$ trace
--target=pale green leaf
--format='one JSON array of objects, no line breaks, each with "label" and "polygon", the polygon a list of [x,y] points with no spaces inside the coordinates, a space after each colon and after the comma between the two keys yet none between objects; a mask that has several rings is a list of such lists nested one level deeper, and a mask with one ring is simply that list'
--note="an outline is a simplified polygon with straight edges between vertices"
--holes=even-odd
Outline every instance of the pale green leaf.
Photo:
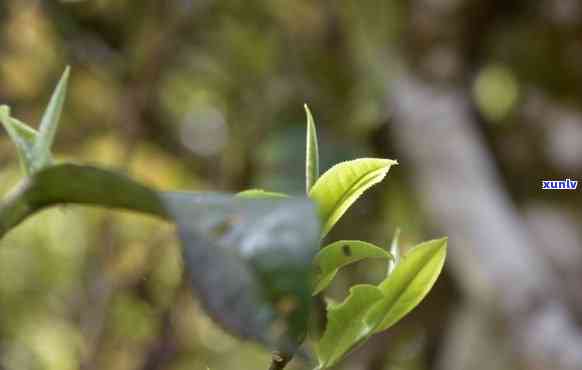
[{"label": "pale green leaf", "polygon": [[366,242],[354,240],[336,241],[335,242],[321,249],[315,258],[314,262],[318,269],[318,273],[316,277],[315,289],[313,295],[317,294],[328,286],[335,276],[339,269],[347,265],[361,260],[367,258],[379,258],[392,259],[391,255],[382,248]]},{"label": "pale green leaf", "polygon": [[319,365],[317,369],[323,369],[328,368],[334,365],[340,360],[356,345],[363,339],[370,335],[374,328],[368,325],[365,320],[367,313],[374,304],[382,300],[383,294],[380,289],[372,285],[356,285],[351,288],[349,296],[340,304],[329,304],[327,310],[327,325],[323,336],[317,345],[316,349]]},{"label": "pale green leaf", "polygon": [[262,189],[251,189],[243,191],[237,193],[237,197],[246,198],[260,199],[263,198],[285,198],[289,197],[288,195],[283,193],[266,191]]},{"label": "pale green leaf", "polygon": [[384,298],[374,306],[366,318],[366,322],[375,328],[374,332],[386,330],[397,322],[419,304],[428,293],[436,281],[444,265],[447,247],[447,237],[422,243],[408,252],[390,275],[379,285],[379,289],[384,293]]},{"label": "pale green leaf", "polygon": [[43,115],[38,132],[38,138],[34,146],[33,153],[33,166],[36,171],[50,164],[51,160],[50,152],[58,127],[65,99],[70,70],[68,66],[64,72],[52,95],[49,103]]},{"label": "pale green leaf", "polygon": [[28,175],[32,172],[32,151],[37,135],[36,131],[22,122],[10,116],[10,109],[6,106],[0,106],[0,120],[12,141],[15,145],[21,166],[25,174]]},{"label": "pale green leaf", "polygon": [[319,155],[317,133],[314,119],[307,104],[305,104],[304,107],[306,112],[307,122],[306,147],[306,193],[308,194],[319,176]]},{"label": "pale green leaf", "polygon": [[387,276],[389,276],[393,271],[400,261],[400,249],[399,244],[400,230],[398,227],[395,232],[389,249],[391,254],[393,258],[389,261],[388,262]]},{"label": "pale green leaf", "polygon": [[362,158],[354,160],[340,163],[334,166],[322,175],[316,182],[312,188],[309,195],[312,200],[318,205],[318,212],[323,225],[322,232],[323,238],[354,202],[368,189],[381,181],[385,177],[391,166],[398,164],[394,160],[374,158]]},{"label": "pale green leaf", "polygon": [[10,108],[3,104],[0,108],[0,118],[2,121],[3,125],[9,125],[14,128],[15,131],[18,136],[17,137],[21,138],[28,142],[34,142],[38,132],[24,123],[11,116]]}]

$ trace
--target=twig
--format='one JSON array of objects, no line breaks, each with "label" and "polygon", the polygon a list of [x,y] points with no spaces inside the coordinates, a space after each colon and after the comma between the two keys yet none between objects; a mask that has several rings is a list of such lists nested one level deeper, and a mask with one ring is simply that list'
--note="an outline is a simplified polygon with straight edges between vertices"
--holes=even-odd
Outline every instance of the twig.
[{"label": "twig", "polygon": [[284,353],[276,351],[272,353],[272,359],[271,364],[269,368],[269,370],[283,370],[286,366],[291,360],[292,358],[292,354]]}]

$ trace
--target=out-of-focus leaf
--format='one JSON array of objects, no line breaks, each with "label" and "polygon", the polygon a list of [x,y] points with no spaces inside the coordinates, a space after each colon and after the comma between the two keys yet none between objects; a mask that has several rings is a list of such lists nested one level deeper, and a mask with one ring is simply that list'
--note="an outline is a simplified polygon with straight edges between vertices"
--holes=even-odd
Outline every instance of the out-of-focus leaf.
[{"label": "out-of-focus leaf", "polygon": [[38,133],[33,129],[22,122],[10,116],[10,109],[6,106],[0,106],[0,121],[11,139],[17,148],[17,152],[21,166],[25,174],[28,175],[32,172],[32,152]]},{"label": "out-of-focus leaf", "polygon": [[283,193],[266,191],[262,189],[250,189],[248,190],[242,191],[238,193],[237,194],[238,197],[254,199],[271,198],[285,198],[289,197],[288,195]]},{"label": "out-of-focus leaf", "polygon": [[385,297],[371,309],[366,321],[370,326],[375,328],[375,332],[386,330],[397,322],[419,304],[428,293],[436,281],[441,271],[445,261],[447,246],[447,237],[422,243],[415,247],[406,254],[390,276],[383,281],[379,286]]},{"label": "out-of-focus leaf", "polygon": [[304,107],[306,112],[307,122],[306,147],[306,193],[308,194],[319,176],[319,155],[317,133],[314,119],[307,104],[305,104]]},{"label": "out-of-focus leaf", "polygon": [[209,314],[230,333],[292,352],[306,334],[311,297],[311,263],[319,244],[319,223],[314,205],[306,198],[282,198],[248,199],[226,195],[213,194],[192,196],[186,193],[165,193],[164,199],[169,211],[178,225],[179,234],[184,246],[184,259],[192,278],[192,285]]},{"label": "out-of-focus leaf", "polygon": [[33,165],[35,171],[40,170],[50,164],[51,160],[50,152],[58,126],[64,104],[70,71],[68,66],[64,72],[52,95],[49,103],[45,111],[40,124],[38,132],[38,136],[33,149]]},{"label": "out-of-focus leaf", "polygon": [[388,262],[387,276],[389,276],[393,271],[400,261],[400,249],[399,244],[400,230],[398,227],[395,232],[389,249],[391,254],[393,258]]},{"label": "out-of-focus leaf", "polygon": [[52,205],[72,203],[127,209],[154,215],[176,222],[182,242],[185,264],[192,278],[192,284],[208,314],[232,334],[238,337],[252,339],[264,344],[292,352],[306,333],[310,301],[312,260],[318,248],[320,228],[315,206],[308,198],[281,198],[247,199],[232,195],[183,193],[158,193],[120,174],[93,167],[63,164],[42,169],[26,179],[0,203],[0,237],[36,211]]},{"label": "out-of-focus leaf", "polygon": [[317,369],[323,369],[328,368],[334,365],[340,360],[359,342],[364,338],[368,336],[373,329],[366,323],[365,318],[368,312],[373,305],[383,299],[384,295],[380,289],[372,285],[356,285],[351,288],[349,296],[340,304],[329,304],[327,308],[327,326],[323,336],[317,346],[317,354],[319,365]]},{"label": "out-of-focus leaf", "polygon": [[395,160],[372,158],[363,158],[340,163],[334,166],[321,176],[314,185],[311,190],[309,195],[315,202],[318,206],[319,215],[323,224],[322,231],[322,237],[326,235],[352,204],[368,189],[381,181],[385,177],[391,166],[397,164]]},{"label": "out-of-focus leaf", "polygon": [[366,242],[354,240],[347,240],[345,241],[337,241],[321,249],[315,258],[315,264],[318,268],[318,273],[316,277],[316,282],[314,291],[314,295],[326,288],[332,281],[339,269],[347,265],[361,260],[367,258],[379,258],[392,259],[392,256],[382,248]]}]

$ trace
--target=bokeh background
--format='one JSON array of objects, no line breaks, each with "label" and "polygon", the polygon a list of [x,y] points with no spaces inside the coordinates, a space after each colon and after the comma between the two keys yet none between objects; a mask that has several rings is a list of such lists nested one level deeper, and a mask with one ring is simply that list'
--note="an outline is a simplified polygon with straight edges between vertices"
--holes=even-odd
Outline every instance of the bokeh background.
[{"label": "bokeh background", "polygon": [[[370,192],[338,224],[328,240],[357,238],[385,245],[400,226],[404,248],[441,234],[451,237],[446,272],[421,306],[389,332],[377,336],[347,359],[343,370],[479,370],[514,369],[543,370],[582,369],[582,191],[541,191],[541,180],[582,179],[582,3],[576,0],[406,0],[323,1],[102,0],[68,1],[0,0],[0,103],[10,105],[15,116],[35,126],[65,65],[72,65],[72,80],[55,151],[61,159],[88,162],[120,170],[161,189],[238,191],[252,186],[301,194],[304,184],[304,102],[309,103],[318,124],[323,168],[360,156],[396,158],[400,163],[383,183]],[[222,332],[204,315],[182,279],[183,269],[172,228],[153,219],[127,213],[68,207],[43,212],[16,229],[0,242],[0,370],[200,370],[267,369],[270,354],[255,345],[239,342]],[[380,280],[383,264],[365,261],[340,274],[329,294],[340,299],[352,283]],[[21,178],[14,149],[4,133],[0,135],[0,189],[4,195]]]}]

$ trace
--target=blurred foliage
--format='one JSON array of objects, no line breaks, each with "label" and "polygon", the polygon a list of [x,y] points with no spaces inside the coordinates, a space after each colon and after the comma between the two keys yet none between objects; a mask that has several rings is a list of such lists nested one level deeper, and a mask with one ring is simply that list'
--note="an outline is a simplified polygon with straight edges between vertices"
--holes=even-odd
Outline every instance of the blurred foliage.
[{"label": "blurred foliage", "polygon": [[[63,1],[5,0],[0,2],[0,103],[10,105],[15,116],[36,125],[58,76],[68,63],[72,66],[70,90],[55,151],[73,160],[114,167],[161,189],[238,190],[255,187],[291,193],[303,193],[304,102],[308,102],[318,122],[322,172],[335,162],[360,156],[397,158],[389,140],[390,113],[384,102],[390,81],[402,70],[413,69],[430,78],[463,79],[462,67],[475,70],[475,81],[468,81],[486,133],[514,197],[520,201],[540,196],[531,184],[564,173],[559,148],[563,140],[554,141],[543,126],[528,124],[540,109],[539,99],[525,106],[531,91],[541,92],[542,99],[579,108],[582,85],[580,34],[582,19],[576,12],[556,10],[553,1],[525,2],[447,1],[378,0],[356,1],[261,0],[253,2],[194,0],[71,0]],[[0,242],[0,370],[254,369],[268,363],[269,353],[228,337],[203,315],[182,281],[182,264],[171,228],[157,221],[132,214],[69,207],[44,212],[28,221]],[[403,164],[391,173],[385,184],[365,196],[357,207],[348,213],[328,239],[363,239],[381,244],[390,239],[396,226],[401,226],[403,247],[426,238],[430,223],[421,216]],[[446,280],[438,284],[431,300],[394,329],[390,351],[382,354],[386,369],[427,369],[456,291]],[[5,195],[18,180],[18,162],[7,136],[0,136],[0,192]],[[362,268],[355,264],[337,278],[332,287],[340,300],[353,282],[378,281],[384,276],[382,266]],[[543,194],[574,208],[581,204]],[[469,68],[458,60],[470,60]]]}]

